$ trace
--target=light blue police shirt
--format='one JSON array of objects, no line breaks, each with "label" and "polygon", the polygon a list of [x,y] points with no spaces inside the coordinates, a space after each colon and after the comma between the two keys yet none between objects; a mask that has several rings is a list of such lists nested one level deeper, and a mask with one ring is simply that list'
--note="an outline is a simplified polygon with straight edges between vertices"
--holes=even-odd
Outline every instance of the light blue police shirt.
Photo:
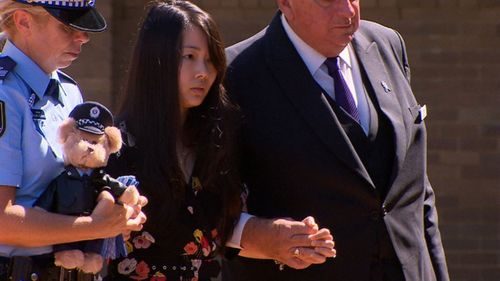
[{"label": "light blue police shirt", "polygon": [[[67,75],[59,71],[47,74],[34,62],[11,42],[7,41],[0,56],[9,56],[16,64],[0,83],[0,104],[3,115],[0,136],[0,185],[16,187],[15,203],[27,207],[32,207],[36,200],[43,192],[51,181],[59,175],[64,169],[61,147],[57,140],[57,128],[75,106],[82,102],[82,96],[76,83]],[[51,247],[24,248],[0,245],[0,256],[29,255],[36,255],[51,252]],[[59,99],[44,94],[51,78],[60,81]],[[0,64],[0,70],[4,70]]]}]

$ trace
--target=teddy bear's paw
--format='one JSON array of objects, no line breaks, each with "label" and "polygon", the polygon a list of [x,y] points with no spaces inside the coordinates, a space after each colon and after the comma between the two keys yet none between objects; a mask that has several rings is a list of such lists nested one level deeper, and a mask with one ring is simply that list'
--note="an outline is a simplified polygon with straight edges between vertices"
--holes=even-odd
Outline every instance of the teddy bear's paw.
[{"label": "teddy bear's paw", "polygon": [[84,256],[85,256],[83,266],[79,267],[83,272],[88,273],[95,274],[101,270],[103,265],[103,258],[99,254],[93,253],[85,253]]},{"label": "teddy bear's paw", "polygon": [[57,252],[54,254],[55,260],[55,262],[54,262],[56,266],[60,266],[67,269],[72,269],[81,267],[84,263],[84,253],[79,250],[66,250],[68,251],[63,251]]}]

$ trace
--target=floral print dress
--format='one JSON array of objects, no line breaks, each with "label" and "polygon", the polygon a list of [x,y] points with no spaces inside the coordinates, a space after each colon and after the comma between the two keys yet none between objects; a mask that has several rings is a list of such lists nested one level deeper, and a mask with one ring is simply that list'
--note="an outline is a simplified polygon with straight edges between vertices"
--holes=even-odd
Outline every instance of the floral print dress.
[{"label": "floral print dress", "polygon": [[[159,211],[158,204],[167,204],[171,202],[159,202],[154,200],[165,200],[161,198],[150,197],[145,190],[147,184],[138,176],[140,192],[148,197],[149,203],[143,210],[149,218],[141,232],[133,232],[126,244],[128,256],[110,261],[107,270],[107,274],[104,280],[139,280],[162,281],[209,281],[218,277],[220,270],[220,262],[216,257],[218,248],[217,239],[216,221],[220,213],[220,197],[204,189],[198,177],[192,176],[185,190],[185,200],[179,205],[179,209],[160,221],[156,220],[149,215]],[[134,168],[138,155],[128,153],[126,148],[118,159],[110,159],[110,165],[113,176],[128,174],[134,174]],[[196,175],[196,165],[193,174]]]},{"label": "floral print dress", "polygon": [[[105,280],[136,280],[169,281],[185,280],[194,281],[208,281],[218,276],[220,271],[219,260],[215,259],[217,251],[217,231],[215,227],[207,227],[206,223],[196,224],[200,217],[199,213],[203,207],[198,201],[198,195],[203,192],[195,191],[199,181],[196,177],[192,177],[190,186],[194,187],[186,194],[187,201],[184,206],[185,210],[178,215],[184,218],[172,224],[176,226],[175,229],[165,229],[165,231],[177,232],[174,239],[167,241],[157,239],[154,234],[150,232],[145,228],[141,231],[133,234],[126,244],[128,256],[111,262],[108,268],[109,273]],[[207,196],[199,196],[203,199]]]}]

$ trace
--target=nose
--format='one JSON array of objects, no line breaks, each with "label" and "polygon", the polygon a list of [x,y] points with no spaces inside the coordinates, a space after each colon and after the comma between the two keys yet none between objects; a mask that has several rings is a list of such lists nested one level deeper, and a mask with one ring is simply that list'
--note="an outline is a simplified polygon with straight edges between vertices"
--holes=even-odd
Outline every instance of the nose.
[{"label": "nose", "polygon": [[93,153],[94,152],[94,148],[92,146],[88,146],[87,150],[89,153]]},{"label": "nose", "polygon": [[336,6],[335,9],[340,16],[341,14],[341,16],[349,19],[354,17],[356,12],[354,8],[351,0],[342,0],[338,2],[337,8]]},{"label": "nose", "polygon": [[198,64],[197,72],[196,73],[195,78],[202,80],[203,80],[207,79],[210,71],[210,66],[208,65],[209,63],[205,61],[200,61]]},{"label": "nose", "polygon": [[83,44],[87,43],[90,39],[88,33],[83,31],[75,30],[74,33],[74,37],[75,41],[79,42],[79,43]]}]

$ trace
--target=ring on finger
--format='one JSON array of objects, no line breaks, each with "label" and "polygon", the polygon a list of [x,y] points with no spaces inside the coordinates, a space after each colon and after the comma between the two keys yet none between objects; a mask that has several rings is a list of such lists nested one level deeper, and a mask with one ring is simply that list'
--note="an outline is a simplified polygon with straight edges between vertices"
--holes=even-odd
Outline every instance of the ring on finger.
[{"label": "ring on finger", "polygon": [[297,247],[294,251],[293,253],[294,257],[299,257],[300,255],[300,249]]}]

